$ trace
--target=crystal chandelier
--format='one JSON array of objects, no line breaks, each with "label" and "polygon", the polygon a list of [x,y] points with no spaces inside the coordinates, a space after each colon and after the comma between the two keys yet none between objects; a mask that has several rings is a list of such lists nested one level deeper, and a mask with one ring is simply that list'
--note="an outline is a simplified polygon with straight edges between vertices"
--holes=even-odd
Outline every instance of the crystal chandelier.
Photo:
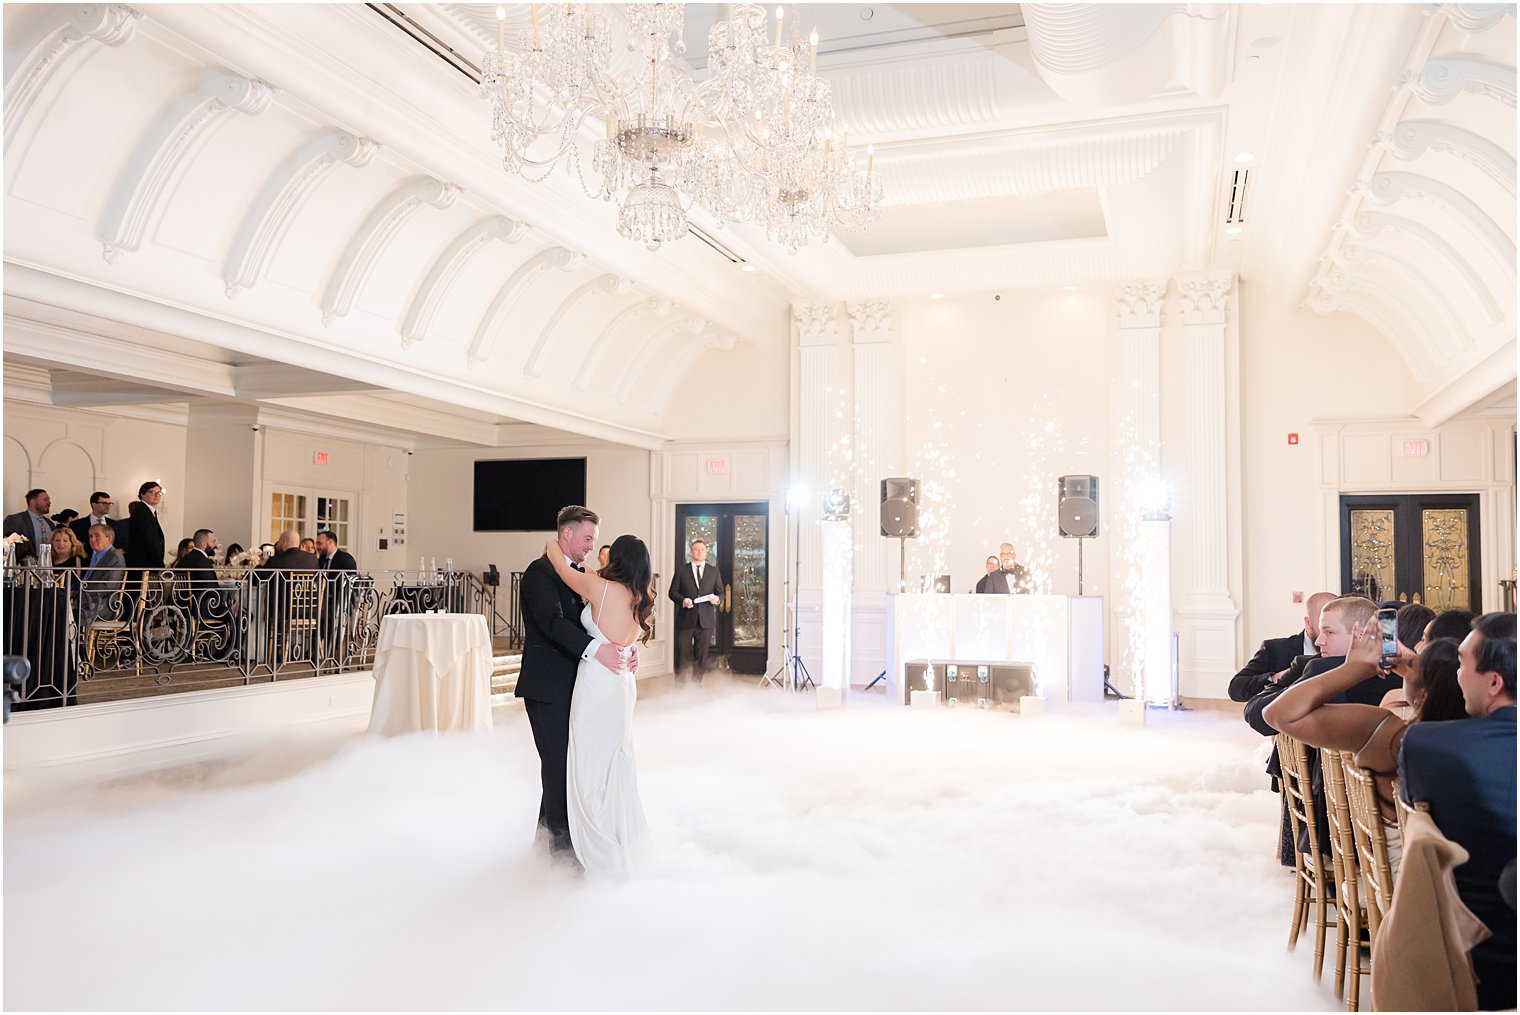
[{"label": "crystal chandelier", "polygon": [[[708,75],[699,82],[677,61],[684,52],[682,3],[622,5],[536,4],[514,47],[507,45],[504,8],[498,8],[497,47],[486,58],[480,91],[492,108],[491,136],[503,149],[503,168],[537,182],[562,163],[592,197],[619,201],[618,232],[652,250],[687,233],[687,211],[698,202],[720,223],[752,223],[793,253],[813,239],[826,240],[832,228],[864,227],[878,218],[883,191],[869,146],[863,162],[848,147],[848,126],[837,123],[828,82],[816,74],[817,32],[804,39],[783,8],[776,8],[772,38],[764,6],[735,4],[732,19],[715,23],[709,33]],[[588,167],[578,139],[600,119],[603,127],[591,145]],[[620,28],[626,47],[613,46],[615,29]]]}]

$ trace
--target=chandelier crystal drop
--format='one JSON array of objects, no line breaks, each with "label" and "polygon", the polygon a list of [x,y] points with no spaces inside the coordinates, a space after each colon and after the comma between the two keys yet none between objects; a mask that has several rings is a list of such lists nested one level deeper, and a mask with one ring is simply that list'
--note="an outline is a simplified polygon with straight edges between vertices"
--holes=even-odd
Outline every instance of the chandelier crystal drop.
[{"label": "chandelier crystal drop", "polygon": [[678,3],[613,5],[533,4],[529,25],[508,42],[504,8],[498,8],[498,42],[485,61],[480,93],[491,105],[491,139],[503,147],[503,169],[537,182],[562,164],[590,196],[619,203],[618,233],[653,249],[686,235],[691,205],[699,202],[718,223],[752,223],[792,253],[813,240],[826,240],[833,228],[864,228],[879,217],[883,191],[870,148],[863,160],[848,148],[848,126],[837,123],[829,82],[816,74],[817,32],[802,38],[794,17],[777,7],[774,22],[758,4],[735,4],[732,18],[715,23],[709,33],[707,76],[698,82],[684,66],[684,5]]}]

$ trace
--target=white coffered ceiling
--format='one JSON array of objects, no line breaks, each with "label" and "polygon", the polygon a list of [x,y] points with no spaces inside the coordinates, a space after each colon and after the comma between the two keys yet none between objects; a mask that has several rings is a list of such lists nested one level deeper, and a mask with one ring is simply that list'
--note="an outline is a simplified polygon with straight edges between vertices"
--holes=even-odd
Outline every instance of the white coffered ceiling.
[{"label": "white coffered ceiling", "polygon": [[[801,298],[863,299],[1048,286],[1102,286],[1189,270],[1233,268],[1263,297],[1366,317],[1408,361],[1433,409],[1487,395],[1468,377],[1508,349],[1514,379],[1514,11],[1487,5],[977,5],[799,5],[789,15],[823,37],[819,60],[854,142],[871,144],[889,196],[879,223],[789,256],[749,228],[718,229],[697,210],[704,232],[652,254],[615,235],[615,211],[560,174],[537,186],[502,174],[472,74],[494,36],[494,4],[5,6],[5,280],[7,325],[82,313],[117,343],[213,362],[210,348],[354,383],[315,391],[301,372],[229,394],[357,419],[382,389],[479,415],[466,425],[530,424],[645,446],[688,434],[690,414],[670,404],[685,377],[721,366],[752,379],[738,398],[759,432],[783,433],[788,305]],[[716,4],[687,7],[687,58],[700,76]],[[54,401],[89,399],[88,363],[59,362]],[[47,343],[7,327],[6,356],[36,367]],[[1244,170],[1250,177],[1237,221],[1227,221]],[[527,23],[527,5],[509,6],[510,23]]]}]

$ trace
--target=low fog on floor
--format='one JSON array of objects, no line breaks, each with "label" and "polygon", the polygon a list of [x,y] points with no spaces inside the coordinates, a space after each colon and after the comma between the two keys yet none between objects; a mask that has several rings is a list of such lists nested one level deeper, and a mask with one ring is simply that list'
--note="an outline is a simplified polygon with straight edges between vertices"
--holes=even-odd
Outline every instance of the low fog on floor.
[{"label": "low fog on floor", "polygon": [[780,694],[708,698],[669,694],[640,705],[636,718],[641,790],[662,854],[648,876],[618,885],[575,880],[530,851],[538,765],[525,716],[515,706],[497,709],[495,736],[278,742],[243,760],[56,795],[8,792],[5,834],[5,1004],[7,1008],[525,1008],[1334,1009],[1330,988],[1311,983],[1308,954],[1285,953],[1292,880],[1274,861],[1277,804],[1262,775],[1262,742],[1237,720],[1206,712],[1158,716],[1147,731],[1120,730],[1112,707],[1026,720],[997,712],[908,710],[871,702],[824,714]]}]

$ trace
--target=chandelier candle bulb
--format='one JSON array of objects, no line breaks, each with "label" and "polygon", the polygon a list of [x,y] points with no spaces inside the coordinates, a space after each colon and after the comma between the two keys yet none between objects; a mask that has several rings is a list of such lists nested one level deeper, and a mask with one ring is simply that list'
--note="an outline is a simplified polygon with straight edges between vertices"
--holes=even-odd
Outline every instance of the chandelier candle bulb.
[{"label": "chandelier candle bulb", "polygon": [[531,5],[531,17],[534,47],[536,50],[539,45],[539,28],[538,5],[535,3]]},{"label": "chandelier candle bulb", "polygon": [[504,50],[504,26],[506,13],[504,7],[498,7],[496,12],[497,22],[497,29],[496,52],[499,59]]},{"label": "chandelier candle bulb", "polygon": [[778,50],[782,47],[783,41],[784,8],[779,6],[776,10],[776,40],[775,45]]},{"label": "chandelier candle bulb", "polygon": [[819,38],[816,28],[811,33],[809,38],[810,48],[810,62],[809,71],[810,75],[816,75],[816,65],[817,49]]},{"label": "chandelier candle bulb", "polygon": [[867,161],[866,168],[868,181],[872,174],[874,161],[874,145],[868,145],[867,150]]}]

